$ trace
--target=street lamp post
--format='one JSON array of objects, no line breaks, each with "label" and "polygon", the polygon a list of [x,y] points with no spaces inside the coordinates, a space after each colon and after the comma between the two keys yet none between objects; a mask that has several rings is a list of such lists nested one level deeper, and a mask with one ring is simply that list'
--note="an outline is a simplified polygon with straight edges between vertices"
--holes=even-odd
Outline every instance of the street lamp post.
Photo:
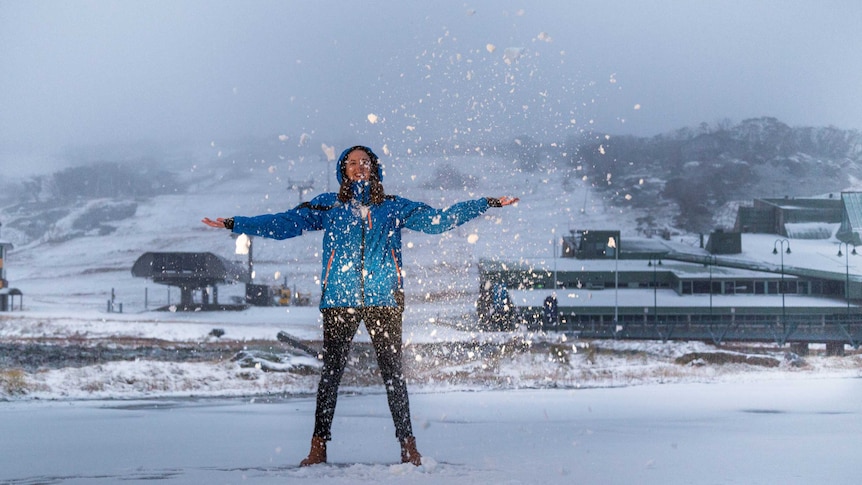
[{"label": "street lamp post", "polygon": [[[848,325],[850,321],[850,297],[849,274],[849,256],[851,252],[854,256],[858,254],[855,245],[851,251],[849,248],[849,243],[845,242],[840,242],[837,256],[845,256],[845,294],[847,305],[846,318]],[[841,249],[842,244],[844,247],[843,255]]]},{"label": "street lamp post", "polygon": [[553,277],[553,288],[555,292],[558,286],[557,269],[557,238],[555,233],[552,239],[553,246],[552,250],[553,254],[553,263],[554,267],[553,272],[554,270]]},{"label": "street lamp post", "polygon": [[614,284],[615,282],[614,307],[614,324],[616,325],[618,321],[618,266],[619,246],[616,241],[614,237],[610,237],[607,244],[609,247],[614,249],[615,267],[614,275],[615,277]]},{"label": "street lamp post", "polygon": [[652,266],[653,270],[653,277],[654,301],[653,321],[658,324],[657,313],[657,266],[662,265],[661,259],[650,259],[648,266]]},{"label": "street lamp post", "polygon": [[[780,286],[779,290],[782,297],[782,326],[786,336],[786,316],[785,295],[784,272],[784,254],[791,254],[790,243],[789,239],[777,239],[774,244],[773,254],[779,254],[779,245],[781,249],[780,253],[781,257],[781,273]],[[785,243],[786,245],[786,251],[785,248]]]},{"label": "street lamp post", "polygon": [[716,261],[716,257],[713,255],[708,255],[709,275],[709,289],[708,287],[709,294],[709,318],[710,320],[709,325],[711,326],[714,320],[713,309],[713,267]]}]

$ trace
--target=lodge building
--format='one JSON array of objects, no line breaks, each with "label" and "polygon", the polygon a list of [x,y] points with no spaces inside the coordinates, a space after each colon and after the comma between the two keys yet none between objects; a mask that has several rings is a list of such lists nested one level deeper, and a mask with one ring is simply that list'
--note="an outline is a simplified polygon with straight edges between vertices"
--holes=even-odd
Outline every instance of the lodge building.
[{"label": "lodge building", "polygon": [[672,237],[626,237],[617,230],[575,230],[563,238],[560,254],[515,262],[483,260],[479,263],[480,295],[477,307],[482,324],[490,328],[510,328],[516,325],[575,333],[582,337],[604,338],[701,339],[717,342],[739,340],[790,343],[803,350],[811,342],[824,342],[832,353],[841,354],[845,343],[857,348],[862,341],[862,256],[856,253],[862,222],[862,193],[845,192],[839,197],[812,199],[762,199],[739,209],[735,226],[730,230],[718,230],[696,242],[671,241]]}]

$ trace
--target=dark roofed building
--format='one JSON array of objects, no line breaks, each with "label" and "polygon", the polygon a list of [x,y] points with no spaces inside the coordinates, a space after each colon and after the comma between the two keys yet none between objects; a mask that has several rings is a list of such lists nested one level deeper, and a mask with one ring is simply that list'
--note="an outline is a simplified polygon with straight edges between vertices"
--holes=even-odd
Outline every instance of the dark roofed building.
[{"label": "dark roofed building", "polygon": [[611,239],[615,241],[614,245],[621,248],[620,235],[620,230],[582,230],[576,231],[572,230],[570,236],[563,237],[562,257],[585,259],[596,259],[611,258],[615,257],[616,248],[608,245]]},{"label": "dark roofed building", "polygon": [[788,236],[788,226],[794,224],[818,223],[825,224],[835,224],[840,223],[842,219],[843,205],[842,200],[831,196],[827,198],[776,198],[754,199],[752,207],[739,207],[733,231],[743,233],[762,233]]},{"label": "dark roofed building", "polygon": [[862,238],[860,238],[860,232],[862,232],[862,192],[842,192],[841,196],[842,210],[841,225],[836,235],[839,240],[846,242],[855,246],[862,244]]},{"label": "dark roofed building", "polygon": [[[133,265],[132,276],[150,278],[155,283],[178,287],[181,293],[181,301],[178,309],[184,310],[207,309],[222,309],[218,304],[217,285],[238,282],[249,282],[248,270],[242,265],[234,263],[209,252],[146,252]],[[194,294],[197,290],[201,292],[201,304],[194,303]],[[210,303],[209,288],[212,288],[212,303]]]},{"label": "dark roofed building", "polygon": [[725,255],[730,254],[738,254],[742,252],[741,234],[738,232],[726,232],[722,230],[715,230],[710,236],[706,245],[706,250],[711,254],[721,254]]}]

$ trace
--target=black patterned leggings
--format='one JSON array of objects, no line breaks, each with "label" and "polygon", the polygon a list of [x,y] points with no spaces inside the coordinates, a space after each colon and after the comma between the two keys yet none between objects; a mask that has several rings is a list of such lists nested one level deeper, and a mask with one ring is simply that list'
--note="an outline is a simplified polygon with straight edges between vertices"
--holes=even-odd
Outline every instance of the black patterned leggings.
[{"label": "black patterned leggings", "polygon": [[314,435],[325,440],[331,440],[331,428],[337,401],[338,390],[348,358],[352,341],[361,321],[365,323],[375,350],[378,364],[386,389],[388,401],[394,424],[396,437],[400,440],[412,436],[408,394],[402,371],[402,309],[395,307],[361,307],[359,308],[327,308],[322,310],[324,332],[323,351],[323,366],[317,394]]}]

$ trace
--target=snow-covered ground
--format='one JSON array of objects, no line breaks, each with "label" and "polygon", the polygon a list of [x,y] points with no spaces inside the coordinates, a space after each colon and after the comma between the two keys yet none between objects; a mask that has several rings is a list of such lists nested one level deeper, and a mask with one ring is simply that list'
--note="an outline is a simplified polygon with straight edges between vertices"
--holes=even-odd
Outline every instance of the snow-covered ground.
[{"label": "snow-covered ground", "polygon": [[[204,313],[151,312],[140,315],[81,311],[69,316],[47,312],[19,312],[0,314],[1,343],[53,345],[72,349],[61,354],[69,358],[65,366],[47,362],[34,366],[26,355],[18,356],[24,365],[3,369],[0,396],[12,400],[122,399],[275,395],[310,393],[316,389],[318,363],[315,357],[276,340],[276,333],[284,331],[316,348],[320,344],[320,324],[316,307],[294,308],[255,308],[242,312]],[[459,330],[438,314],[414,309],[405,322],[405,365],[413,392],[470,391],[545,388],[573,389],[684,382],[726,382],[738,379],[765,380],[823,377],[858,377],[862,368],[862,355],[849,347],[845,357],[826,357],[824,349],[812,344],[812,354],[801,359],[773,345],[715,347],[701,342],[686,342],[577,340],[562,334],[521,332],[489,333]],[[360,330],[354,360],[346,375],[344,389],[362,392],[380,390],[373,359],[366,354],[369,338]],[[719,356],[767,356],[774,367],[730,363],[715,366],[701,360],[683,365],[676,360],[703,354]],[[177,357],[148,358],[135,349],[168,348]],[[91,357],[94,351],[114,350],[120,357]],[[225,332],[220,338],[210,334],[214,328]],[[32,352],[21,346],[16,352]],[[88,354],[78,359],[75,352]]]},{"label": "snow-covered ground", "polygon": [[[296,204],[296,193],[285,189],[288,178],[325,180],[325,163],[222,161],[192,168],[182,177],[195,183],[188,193],[142,201],[134,218],[117,222],[113,235],[47,240],[17,247],[5,261],[9,282],[24,292],[24,311],[0,313],[0,363],[0,418],[4,434],[0,479],[4,483],[80,483],[146,480],[156,476],[179,483],[273,483],[299,479],[314,483],[814,483],[832,472],[832,483],[849,483],[852,439],[858,435],[861,356],[851,348],[846,357],[829,357],[817,346],[802,360],[773,345],[716,347],[700,342],[583,341],[561,334],[479,332],[474,325],[477,260],[483,257],[510,259],[552,256],[556,238],[574,228],[632,228],[637,215],[593,201],[588,185],[562,186],[551,170],[528,174],[513,171],[503,159],[477,157],[387,159],[386,190],[439,206],[483,195],[514,195],[522,198],[519,206],[490,210],[487,216],[442,236],[404,235],[407,297],[404,333],[406,365],[419,444],[429,460],[420,470],[394,465],[397,449],[373,358],[365,354],[368,337],[361,332],[345,378],[337,419],[331,459],[345,466],[291,469],[308,451],[318,364],[314,356],[275,340],[282,330],[314,347],[320,345],[320,318],[315,306],[255,308],[240,312],[165,312],[152,310],[180,296],[129,273],[133,262],[145,251],[209,251],[238,261],[229,233],[203,227],[200,218],[279,211]],[[276,285],[284,280],[297,292],[313,295],[318,291],[320,234],[284,241],[254,240],[256,282]],[[434,167],[446,163],[477,179],[479,188],[427,188]],[[27,353],[54,344],[65,360]],[[221,302],[243,293],[238,285],[220,288]],[[736,362],[751,354],[767,358],[771,366]],[[107,450],[108,465],[88,453],[91,446]],[[793,432],[802,429],[808,444],[794,449]],[[112,294],[124,313],[106,311]]]},{"label": "snow-covered ground", "polygon": [[398,464],[398,448],[382,392],[341,396],[329,448],[330,464],[298,469],[297,461],[307,453],[315,403],[311,397],[185,400],[34,402],[5,403],[0,414],[0,484],[111,484],[115,483],[252,484],[573,484],[858,484],[858,438],[862,429],[862,379],[805,378],[758,381],[744,378],[722,383],[688,383],[589,389],[544,389],[467,392],[415,392],[411,398],[418,444],[424,455],[422,467]]}]

